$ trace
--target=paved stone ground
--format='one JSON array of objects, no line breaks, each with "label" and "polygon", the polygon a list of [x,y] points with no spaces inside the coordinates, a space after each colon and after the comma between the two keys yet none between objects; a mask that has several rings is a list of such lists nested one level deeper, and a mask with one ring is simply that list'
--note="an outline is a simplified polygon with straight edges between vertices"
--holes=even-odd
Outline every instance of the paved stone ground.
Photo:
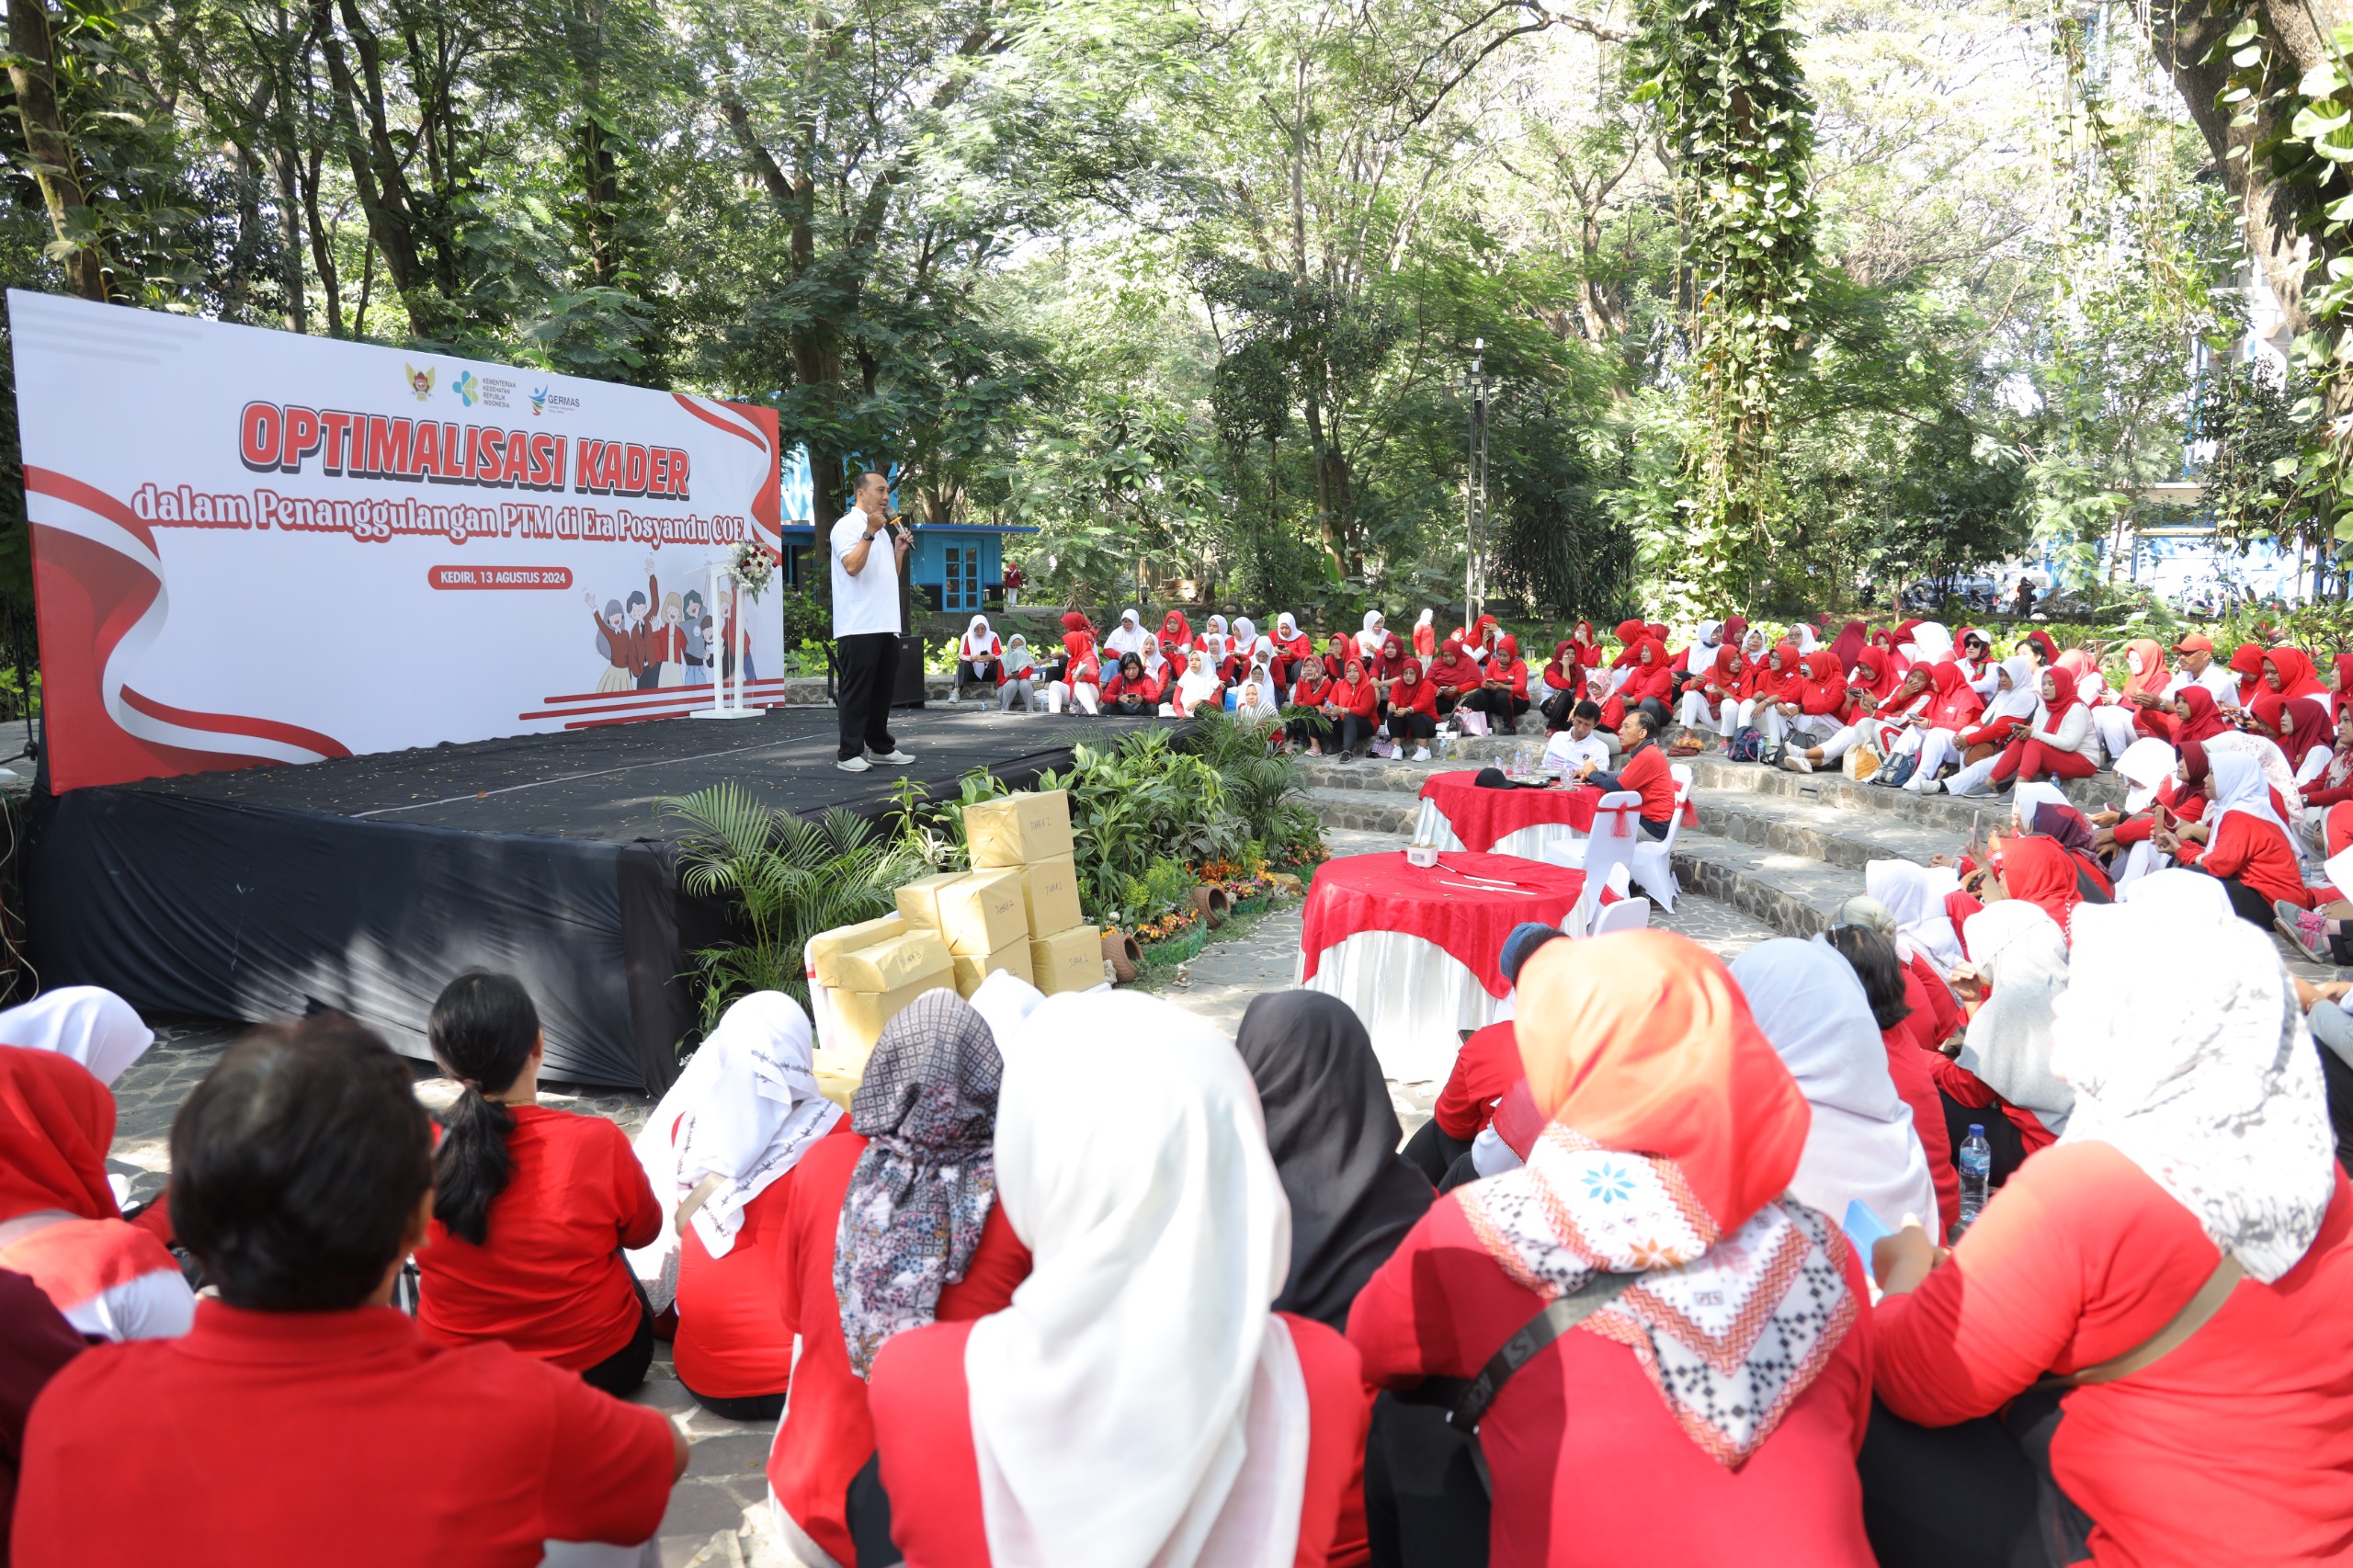
[{"label": "paved stone ground", "polygon": [[[765,1465],[774,1424],[726,1421],[700,1410],[676,1379],[666,1346],[659,1346],[649,1379],[634,1401],[667,1415],[691,1447],[688,1472],[674,1490],[658,1541],[664,1568],[780,1568],[789,1562],[765,1530]],[[176,1108],[237,1032],[239,1026],[201,1019],[154,1020],[158,1041],[114,1086],[119,1114],[108,1169],[129,1180],[134,1202],[160,1195],[167,1170],[169,1126]],[[1253,997],[1292,984],[1301,929],[1301,905],[1296,901],[1218,935],[1187,967],[1190,984],[1160,983],[1155,990],[1231,1033]],[[1675,915],[1655,916],[1654,924],[1681,931],[1727,958],[1773,933],[1725,905],[1688,897]],[[653,1100],[640,1094],[549,1083],[542,1086],[541,1104],[612,1119],[633,1137],[652,1109]],[[1428,1119],[1435,1087],[1391,1082],[1392,1097],[1408,1136]],[[1326,835],[1335,854],[1358,854],[1401,847],[1403,836],[1333,829]],[[418,1098],[436,1109],[455,1098],[455,1085],[419,1062]]]}]

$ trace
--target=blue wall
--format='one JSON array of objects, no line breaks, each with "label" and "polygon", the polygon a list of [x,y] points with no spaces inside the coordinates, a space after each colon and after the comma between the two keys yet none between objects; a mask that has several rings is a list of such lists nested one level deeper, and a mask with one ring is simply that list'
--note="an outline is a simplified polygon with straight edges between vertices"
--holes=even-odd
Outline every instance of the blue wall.
[{"label": "blue wall", "polygon": [[[909,582],[930,591],[930,602],[958,613],[979,610],[981,605],[960,606],[949,604],[943,588],[949,547],[963,549],[977,547],[980,551],[978,581],[983,597],[1001,589],[1006,536],[1035,535],[1036,528],[952,525],[938,526],[922,525],[915,528],[915,540],[909,564]],[[785,546],[797,566],[813,559],[815,569],[823,570],[824,561],[813,529],[787,523],[782,531]],[[1026,546],[1017,542],[1013,550],[1018,557]],[[801,583],[800,575],[789,574],[789,582]],[[808,559],[798,556],[801,551],[813,551]]]}]

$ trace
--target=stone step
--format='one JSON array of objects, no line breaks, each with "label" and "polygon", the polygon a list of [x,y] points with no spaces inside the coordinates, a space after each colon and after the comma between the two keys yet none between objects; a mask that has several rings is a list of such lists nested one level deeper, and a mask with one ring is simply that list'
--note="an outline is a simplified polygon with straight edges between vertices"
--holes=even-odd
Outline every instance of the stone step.
[{"label": "stone step", "polygon": [[1968,835],[1966,828],[1926,824],[1885,813],[1866,813],[1847,805],[1802,794],[1788,795],[1734,789],[1695,788],[1693,798],[1701,832],[1860,872],[1872,860],[1896,858],[1926,864],[1932,855],[1959,853]]},{"label": "stone step", "polygon": [[[1941,792],[1925,796],[1904,789],[1856,783],[1831,770],[1806,774],[1731,762],[1719,756],[1705,755],[1684,760],[1692,768],[1695,788],[1716,790],[1742,790],[1897,818],[1967,835],[1981,816],[1989,831],[2003,827],[2010,813],[2007,793],[1958,799]],[[2125,787],[2112,772],[2062,784],[2063,792],[2087,813],[2119,802]]]},{"label": "stone step", "polygon": [[1733,908],[1785,936],[1808,937],[1828,926],[1842,902],[1864,892],[1863,872],[1817,858],[1688,827],[1680,832],[1669,856],[1681,888]]},{"label": "stone step", "polygon": [[1315,786],[1308,790],[1308,803],[1327,831],[1336,829],[1357,833],[1370,833],[1396,836],[1402,845],[1414,829],[1419,808],[1416,798],[1402,791],[1383,790],[1358,790]]}]

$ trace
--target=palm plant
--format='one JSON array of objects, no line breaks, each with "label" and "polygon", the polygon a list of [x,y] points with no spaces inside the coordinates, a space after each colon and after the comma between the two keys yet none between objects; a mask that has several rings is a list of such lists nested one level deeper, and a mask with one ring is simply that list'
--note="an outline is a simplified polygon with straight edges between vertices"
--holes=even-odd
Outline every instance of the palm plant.
[{"label": "palm plant", "polygon": [[747,790],[731,781],[665,801],[663,812],[688,825],[680,852],[681,887],[692,896],[731,898],[748,939],[698,950],[693,956],[702,981],[701,1024],[707,1033],[729,1004],[746,993],[765,989],[781,990],[808,1005],[802,950],[810,938],[828,929],[881,916],[893,909],[894,889],[927,869],[918,857],[846,809],[831,809],[814,822],[765,806]]}]

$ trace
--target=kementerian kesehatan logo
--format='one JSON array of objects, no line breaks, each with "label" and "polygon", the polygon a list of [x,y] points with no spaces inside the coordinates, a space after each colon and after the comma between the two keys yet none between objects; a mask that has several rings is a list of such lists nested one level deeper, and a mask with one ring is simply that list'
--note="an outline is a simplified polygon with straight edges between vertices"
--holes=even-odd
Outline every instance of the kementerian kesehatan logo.
[{"label": "kementerian kesehatan logo", "polygon": [[422,370],[404,363],[408,383],[415,398],[421,403],[428,400],[433,388],[436,372],[429,367]]},{"label": "kementerian kesehatan logo", "polygon": [[461,372],[451,381],[451,388],[459,397],[463,406],[472,407],[478,400],[481,384],[469,369]]},{"label": "kementerian kesehatan logo", "polygon": [[529,395],[532,413],[535,417],[540,416],[543,413],[550,388],[544,386],[531,392]]}]

